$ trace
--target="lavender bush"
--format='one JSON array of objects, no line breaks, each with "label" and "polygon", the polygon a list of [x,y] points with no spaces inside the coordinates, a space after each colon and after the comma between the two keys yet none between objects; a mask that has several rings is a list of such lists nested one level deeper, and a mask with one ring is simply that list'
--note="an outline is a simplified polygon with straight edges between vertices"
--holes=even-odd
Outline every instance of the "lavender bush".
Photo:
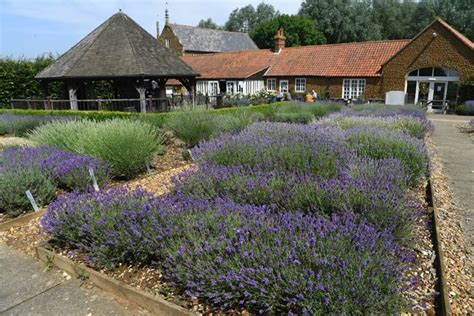
[{"label": "lavender bush", "polygon": [[228,198],[237,203],[243,204],[268,205],[280,211],[297,211],[327,215],[350,212],[360,214],[365,220],[381,230],[389,230],[399,239],[407,239],[411,236],[413,219],[415,214],[412,208],[408,207],[404,196],[406,188],[407,178],[398,160],[388,159],[375,160],[365,159],[357,159],[347,165],[339,167],[337,175],[329,179],[323,179],[308,173],[286,172],[279,172],[263,169],[258,166],[251,167],[239,166],[221,166],[213,164],[202,164],[198,171],[186,171],[174,178],[174,185],[173,192],[209,199],[219,198]]},{"label": "lavender bush", "polygon": [[113,119],[105,121],[87,121],[87,120],[67,122],[54,122],[40,127],[34,130],[30,136],[35,143],[55,146],[79,154],[95,157],[105,161],[112,171],[115,177],[132,178],[141,172],[146,169],[146,164],[150,162],[155,155],[163,151],[164,136],[158,133],[153,126],[145,122],[120,119]]},{"label": "lavender bush", "polygon": [[103,185],[108,182],[109,172],[105,163],[97,159],[62,151],[58,148],[49,146],[41,146],[37,147],[16,147],[8,148],[0,152],[0,190],[1,194],[0,201],[0,209],[12,216],[17,216],[20,212],[30,209],[29,202],[24,192],[30,190],[40,206],[44,205],[52,199],[57,188],[69,190],[84,190],[92,184],[88,169],[93,169],[99,185]]},{"label": "lavender bush", "polygon": [[412,114],[401,114],[391,111],[384,111],[380,110],[375,112],[365,112],[367,111],[355,112],[347,111],[330,115],[318,122],[319,124],[331,126],[336,126],[343,129],[347,129],[364,126],[395,131],[399,131],[404,132],[416,138],[423,139],[426,134],[431,132],[433,128],[432,124],[428,121],[424,115]]},{"label": "lavender bush", "polygon": [[30,190],[36,201],[39,205],[43,205],[49,202],[54,196],[56,189],[53,180],[48,174],[46,174],[36,167],[29,168],[7,169],[0,168],[0,211],[5,213],[12,217],[17,216],[26,211],[31,211],[32,209],[29,201],[26,196],[25,191]]},{"label": "lavender bush", "polygon": [[41,223],[57,242],[85,252],[92,264],[110,267],[119,262],[157,263],[161,268],[166,280],[184,290],[186,295],[201,298],[219,310],[244,309],[257,313],[356,313],[397,312],[401,304],[400,295],[406,280],[400,277],[411,260],[411,254],[400,248],[389,233],[380,232],[363,222],[356,222],[351,215],[333,216],[328,219],[298,212],[276,213],[266,207],[238,205],[224,199],[210,201],[179,194],[155,198],[140,190],[129,192],[122,188],[115,188],[103,193],[72,194],[68,197],[60,197],[52,203]]},{"label": "lavender bush", "polygon": [[60,116],[40,115],[20,115],[5,113],[0,113],[0,134],[9,134],[21,137],[26,136],[30,132],[39,126],[46,124],[53,121],[66,121],[74,119],[73,117]]},{"label": "lavender bush", "polygon": [[329,177],[335,174],[338,164],[351,160],[356,154],[347,148],[342,132],[335,128],[330,128],[313,125],[302,125],[282,123],[264,123],[253,124],[238,134],[228,135],[203,143],[198,147],[193,149],[193,156],[200,162],[210,162],[223,165],[247,165],[251,166],[258,165],[267,170],[294,171],[308,172],[325,177]]},{"label": "lavender bush", "polygon": [[410,179],[410,184],[414,184],[427,172],[427,152],[423,141],[409,136],[401,132],[396,132],[367,127],[356,127],[345,131],[345,137],[351,148],[356,150],[357,154],[362,157],[367,157],[375,159],[394,158],[399,159]]}]

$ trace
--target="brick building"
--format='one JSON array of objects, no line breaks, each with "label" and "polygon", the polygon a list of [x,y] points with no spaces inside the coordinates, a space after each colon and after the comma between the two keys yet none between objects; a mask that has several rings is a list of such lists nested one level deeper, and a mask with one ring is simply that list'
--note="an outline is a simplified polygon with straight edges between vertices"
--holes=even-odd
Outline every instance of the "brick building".
[{"label": "brick building", "polygon": [[[192,26],[169,23],[169,14],[167,9],[165,15],[165,25],[162,31],[157,37],[169,48],[180,55],[191,55],[213,53],[233,51],[243,51],[256,50],[259,49],[247,33],[239,32],[231,32],[219,30],[209,29]],[[159,32],[159,28],[157,25],[157,32]]]},{"label": "brick building", "polygon": [[286,48],[284,44],[285,40],[283,32],[279,31],[275,37],[275,48],[271,50],[266,49],[247,51],[226,52],[203,55],[184,55],[183,60],[199,73],[197,91],[205,94],[226,93],[252,94],[264,89],[275,91],[287,91],[295,95],[303,95],[313,90],[332,99],[350,99],[383,100],[386,92],[394,90],[405,91],[407,95],[407,102],[414,103],[431,101],[442,102],[447,101],[456,102],[459,83],[474,79],[474,44],[468,39],[441,19],[437,18],[419,34],[410,40],[393,40],[335,44]]}]

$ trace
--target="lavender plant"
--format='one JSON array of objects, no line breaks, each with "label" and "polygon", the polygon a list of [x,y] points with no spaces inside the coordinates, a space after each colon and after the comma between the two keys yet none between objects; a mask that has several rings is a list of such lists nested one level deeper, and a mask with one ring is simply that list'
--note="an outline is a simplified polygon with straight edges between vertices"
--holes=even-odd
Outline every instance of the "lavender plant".
[{"label": "lavender plant", "polygon": [[164,141],[164,137],[156,131],[153,126],[145,122],[119,119],[113,119],[101,122],[91,121],[55,122],[39,127],[30,135],[33,141],[40,144],[56,146],[69,151],[101,159],[106,162],[111,169],[115,177],[132,178],[145,169],[148,162],[158,153],[163,151],[162,145]]},{"label": "lavender plant", "polygon": [[240,133],[235,135],[226,135],[201,144],[198,148],[193,148],[193,156],[200,162],[210,162],[223,165],[247,165],[252,166],[259,165],[267,170],[296,171],[306,172],[325,177],[330,177],[336,173],[337,165],[355,157],[355,153],[348,149],[342,133],[337,129],[311,125],[302,125],[282,123],[272,123],[265,122],[251,125]]},{"label": "lavender plant", "polygon": [[0,113],[0,134],[9,134],[21,137],[25,136],[37,127],[48,123],[54,121],[65,121],[72,120],[75,118],[67,116],[63,116],[37,115],[21,115],[5,113]]},{"label": "lavender plant", "polygon": [[183,289],[187,295],[204,299],[215,307],[222,310],[243,308],[258,313],[270,312],[319,313],[349,312],[366,313],[385,311],[396,312],[401,303],[399,294],[406,280],[400,277],[411,260],[411,255],[399,247],[390,234],[380,232],[363,222],[357,222],[349,215],[327,218],[295,212],[285,213],[273,212],[266,207],[238,205],[224,199],[202,200],[179,194],[155,198],[140,190],[131,192],[121,188],[115,188],[105,193],[85,193],[59,197],[50,207],[41,221],[45,231],[53,235],[56,241],[85,252],[90,263],[110,267],[119,262],[158,263],[168,281]]},{"label": "lavender plant", "polygon": [[409,176],[409,183],[413,185],[427,172],[427,154],[425,146],[422,140],[411,137],[404,133],[400,132],[396,132],[367,127],[358,127],[346,130],[345,135],[350,147],[355,150],[359,156],[377,159],[392,158],[399,159],[406,172]]},{"label": "lavender plant", "polygon": [[355,112],[347,111],[330,115],[318,122],[320,124],[330,126],[336,126],[345,130],[352,128],[365,126],[393,131],[397,131],[404,132],[416,138],[423,139],[425,135],[431,132],[433,128],[432,124],[428,121],[424,115],[412,114],[402,114],[391,111],[384,111],[380,110],[375,112],[365,112],[367,111]]},{"label": "lavender plant", "polygon": [[174,185],[173,192],[209,199],[219,198],[228,198],[240,204],[268,205],[279,211],[299,211],[313,214],[330,215],[334,213],[354,213],[359,214],[368,222],[380,230],[390,230],[399,240],[406,240],[410,238],[412,230],[412,223],[416,213],[408,206],[404,197],[406,188],[407,178],[398,160],[386,160],[356,159],[346,166],[339,166],[337,175],[329,179],[321,178],[308,173],[284,172],[263,169],[258,166],[251,167],[239,166],[221,166],[213,164],[202,164],[198,171],[186,171],[174,178]]},{"label": "lavender plant", "polygon": [[109,177],[109,171],[105,163],[100,160],[63,151],[58,148],[49,146],[40,146],[38,147],[16,147],[8,148],[0,152],[0,190],[1,194],[0,201],[0,209],[10,215],[15,216],[24,211],[30,209],[29,202],[24,192],[30,190],[40,206],[46,204],[54,197],[57,187],[69,190],[84,190],[92,184],[88,169],[93,168],[99,185],[107,184]]}]

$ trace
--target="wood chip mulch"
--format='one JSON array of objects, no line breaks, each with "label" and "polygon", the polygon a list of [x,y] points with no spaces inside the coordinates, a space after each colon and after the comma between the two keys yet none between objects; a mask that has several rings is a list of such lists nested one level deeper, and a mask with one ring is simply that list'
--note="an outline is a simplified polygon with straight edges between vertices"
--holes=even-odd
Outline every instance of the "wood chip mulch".
[{"label": "wood chip mulch", "polygon": [[454,203],[453,194],[449,187],[447,179],[443,171],[443,166],[441,161],[435,150],[435,146],[431,140],[428,140],[428,146],[431,159],[431,164],[432,186],[434,193],[435,202],[439,213],[439,230],[441,238],[441,244],[444,255],[447,284],[450,304],[453,315],[474,315],[474,296],[472,291],[474,282],[472,271],[473,265],[469,257],[465,241],[460,222],[460,212],[456,207]]},{"label": "wood chip mulch", "polygon": [[412,290],[402,293],[408,302],[409,308],[409,312],[403,313],[405,315],[425,313],[429,315],[435,315],[435,309],[436,285],[437,275],[434,263],[436,257],[433,243],[431,235],[432,223],[431,214],[429,211],[428,204],[426,200],[426,188],[428,183],[426,179],[425,181],[408,192],[408,198],[421,205],[421,213],[414,224],[414,244],[410,245],[415,249],[415,260],[413,268],[408,273],[408,275],[414,277],[416,281],[416,286]]}]

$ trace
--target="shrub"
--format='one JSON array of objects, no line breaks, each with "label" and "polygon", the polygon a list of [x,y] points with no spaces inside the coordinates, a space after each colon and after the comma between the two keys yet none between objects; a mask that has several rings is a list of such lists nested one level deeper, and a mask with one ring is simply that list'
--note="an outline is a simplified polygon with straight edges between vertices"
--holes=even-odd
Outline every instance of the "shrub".
[{"label": "shrub", "polygon": [[318,123],[329,126],[336,126],[343,129],[365,126],[403,132],[417,138],[423,139],[426,134],[432,131],[433,128],[431,124],[424,115],[411,115],[392,113],[373,112],[369,113],[359,112],[344,112],[330,115]]},{"label": "shrub", "polygon": [[63,196],[51,204],[46,215],[41,220],[43,227],[58,242],[83,251],[91,263],[109,267],[119,262],[159,263],[166,280],[175,284],[187,295],[203,299],[218,309],[226,310],[243,308],[255,313],[278,313],[290,311],[294,313],[358,313],[397,312],[401,303],[399,295],[405,283],[404,270],[411,260],[411,254],[400,248],[388,233],[379,232],[362,222],[357,223],[352,216],[333,216],[329,219],[297,212],[275,213],[264,207],[240,206],[225,200],[205,201],[181,195],[171,195],[154,198],[140,190],[130,192],[124,189],[116,188],[104,193],[73,194],[68,197]]},{"label": "shrub", "polygon": [[358,156],[369,157],[375,159],[379,159],[392,158],[399,159],[406,172],[409,177],[409,183],[414,185],[420,177],[426,173],[428,163],[426,150],[423,141],[412,137],[404,133],[384,130],[366,127],[358,127],[346,130],[346,138],[350,146],[357,151]]},{"label": "shrub", "polygon": [[280,122],[297,123],[303,123],[303,124],[311,122],[314,118],[323,116],[331,112],[339,111],[342,106],[336,103],[329,103],[325,104],[317,103],[286,102],[278,108],[271,118],[272,121]]},{"label": "shrub", "polygon": [[252,166],[259,165],[268,170],[280,170],[308,172],[325,177],[335,174],[338,164],[351,159],[354,155],[348,150],[341,133],[338,129],[311,125],[300,125],[281,123],[271,123],[265,122],[252,125],[236,135],[224,135],[219,138],[203,143],[193,150],[193,155],[199,162],[211,162],[223,165],[247,165]]},{"label": "shrub", "polygon": [[43,115],[19,115],[4,113],[0,113],[0,134],[9,134],[21,137],[26,135],[34,129],[39,126],[55,120],[70,120],[74,118],[70,117],[58,117]]},{"label": "shrub", "polygon": [[57,187],[69,190],[84,190],[92,184],[88,171],[89,167],[93,169],[99,185],[107,184],[109,171],[105,163],[98,159],[65,152],[56,147],[44,146],[37,147],[22,147],[8,148],[0,153],[0,165],[1,189],[2,195],[0,205],[0,209],[12,216],[16,216],[28,208],[29,204],[24,191],[30,190],[40,206],[46,204],[53,198]]},{"label": "shrub", "polygon": [[18,216],[24,211],[32,209],[25,192],[29,189],[39,206],[44,205],[50,201],[54,196],[56,189],[52,179],[49,175],[43,172],[38,167],[29,167],[31,168],[4,169],[0,169],[0,210],[12,217]]},{"label": "shrub", "polygon": [[234,131],[238,131],[244,128],[252,122],[262,119],[262,114],[258,113],[253,113],[242,108],[238,108],[230,114],[222,114],[216,115],[216,111],[200,109],[189,109],[182,111],[174,112],[167,122],[166,127],[174,132],[175,135],[186,143],[191,149],[201,141],[208,140],[219,133]]},{"label": "shrub", "polygon": [[380,231],[387,230],[391,232],[399,239],[408,240],[411,235],[414,210],[408,206],[404,197],[407,180],[403,169],[398,160],[388,159],[377,160],[363,159],[356,159],[346,166],[340,166],[338,173],[335,177],[328,179],[321,179],[308,173],[278,172],[263,169],[258,166],[252,168],[243,166],[222,166],[211,164],[202,164],[198,171],[186,171],[175,177],[173,191],[205,199],[226,198],[240,204],[269,205],[280,211],[300,211],[313,214],[330,215],[334,213],[342,213],[353,212],[359,214]]},{"label": "shrub", "polygon": [[164,140],[163,136],[158,134],[154,127],[149,124],[138,121],[115,119],[100,122],[87,120],[68,122],[54,122],[40,127],[31,133],[31,139],[40,144],[46,144],[56,146],[77,153],[91,156],[104,160],[113,171],[114,176],[119,177],[131,178],[146,168],[146,164],[152,159],[154,155],[163,150],[162,144]]},{"label": "shrub", "polygon": [[49,172],[59,187],[68,190],[78,190],[82,191],[88,188],[93,183],[89,172],[89,168],[93,169],[97,183],[100,187],[104,186],[109,181],[110,173],[106,164],[100,159],[84,156],[62,151],[59,151],[46,158],[41,162],[41,167]]},{"label": "shrub", "polygon": [[460,104],[455,107],[455,113],[459,115],[474,115],[474,105],[470,104],[471,105],[464,104]]}]

